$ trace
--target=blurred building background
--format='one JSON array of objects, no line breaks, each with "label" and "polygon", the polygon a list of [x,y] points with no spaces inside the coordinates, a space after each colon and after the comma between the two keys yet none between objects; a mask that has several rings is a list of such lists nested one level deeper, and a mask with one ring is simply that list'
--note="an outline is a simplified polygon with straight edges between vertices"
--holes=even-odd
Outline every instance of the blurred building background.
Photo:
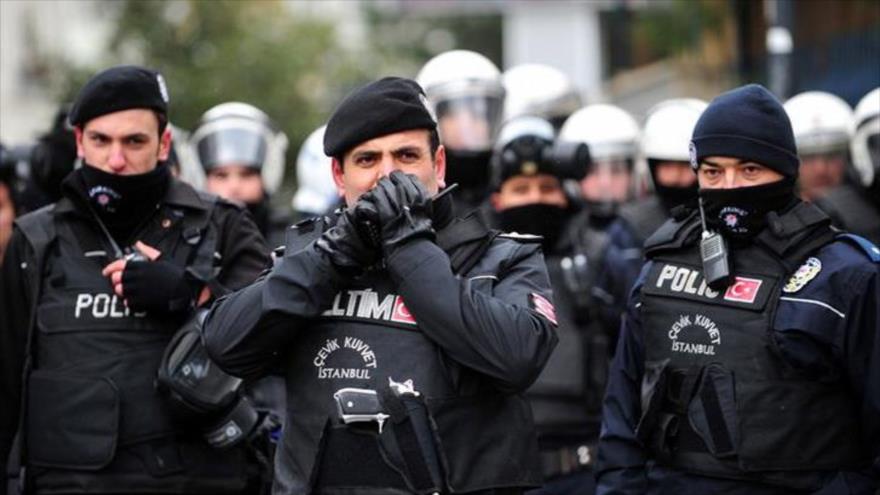
[{"label": "blurred building background", "polygon": [[811,89],[833,92],[853,104],[880,81],[880,3],[875,0],[503,0],[249,0],[1,0],[0,5],[0,142],[13,145],[28,141],[47,128],[60,103],[71,100],[76,89],[98,69],[118,63],[140,63],[162,70],[172,93],[172,121],[182,128],[192,128],[204,110],[222,101],[239,100],[262,107],[291,138],[288,163],[292,165],[300,144],[327,116],[341,97],[354,86],[381,75],[415,76],[422,64],[434,55],[453,48],[473,49],[491,58],[502,70],[520,63],[537,62],[555,66],[573,77],[586,102],[611,101],[641,117],[652,104],[669,97],[690,96],[708,99],[737,84],[754,81],[767,85],[782,98]]}]

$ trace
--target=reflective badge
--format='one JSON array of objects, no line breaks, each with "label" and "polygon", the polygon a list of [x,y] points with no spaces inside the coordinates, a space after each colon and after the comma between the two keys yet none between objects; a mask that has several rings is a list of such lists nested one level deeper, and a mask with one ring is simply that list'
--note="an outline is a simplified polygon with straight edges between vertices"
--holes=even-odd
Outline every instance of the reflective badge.
[{"label": "reflective badge", "polygon": [[793,293],[798,291],[818,275],[822,268],[821,261],[817,258],[811,257],[804,262],[804,263],[791,277],[783,288],[783,293]]},{"label": "reflective badge", "polygon": [[166,104],[170,102],[169,95],[165,81],[161,74],[156,74],[156,78],[160,93],[163,100]]},{"label": "reflective badge", "polygon": [[546,298],[536,293],[531,293],[531,302],[534,310],[546,318],[555,325],[558,325],[556,317],[554,305]]}]

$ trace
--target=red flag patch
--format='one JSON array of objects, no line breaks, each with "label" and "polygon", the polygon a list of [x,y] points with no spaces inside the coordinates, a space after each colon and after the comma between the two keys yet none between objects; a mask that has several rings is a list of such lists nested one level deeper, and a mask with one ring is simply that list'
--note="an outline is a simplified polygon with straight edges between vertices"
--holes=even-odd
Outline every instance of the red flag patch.
[{"label": "red flag patch", "polygon": [[558,325],[556,317],[554,305],[545,297],[537,293],[531,293],[531,303],[534,310],[546,318],[555,325]]},{"label": "red flag patch", "polygon": [[405,305],[402,296],[397,296],[395,300],[390,320],[395,322],[416,325],[417,323],[415,319]]},{"label": "red flag patch", "polygon": [[736,277],[734,283],[728,287],[724,295],[724,299],[730,301],[742,302],[751,304],[755,302],[759,290],[763,280],[741,277]]}]

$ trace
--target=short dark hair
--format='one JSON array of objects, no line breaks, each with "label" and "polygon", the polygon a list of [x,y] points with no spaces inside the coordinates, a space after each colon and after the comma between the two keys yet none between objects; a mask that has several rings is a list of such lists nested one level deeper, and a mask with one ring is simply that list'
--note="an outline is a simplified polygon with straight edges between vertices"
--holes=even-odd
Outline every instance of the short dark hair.
[{"label": "short dark hair", "polygon": [[169,122],[167,115],[157,111],[154,111],[158,121],[158,127],[160,139],[167,126]]},{"label": "short dark hair", "polygon": [[[432,160],[440,146],[440,141],[439,134],[436,128],[431,128],[429,129],[423,129],[429,132],[429,147]],[[351,150],[347,150],[343,155],[333,157],[340,165],[341,168],[344,163],[344,156]]]}]

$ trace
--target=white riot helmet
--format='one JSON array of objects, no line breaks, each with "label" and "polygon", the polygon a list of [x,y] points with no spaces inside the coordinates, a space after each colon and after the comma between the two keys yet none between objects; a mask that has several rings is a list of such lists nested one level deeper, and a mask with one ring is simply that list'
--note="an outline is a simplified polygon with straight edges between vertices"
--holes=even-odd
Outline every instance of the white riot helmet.
[{"label": "white riot helmet", "polygon": [[324,154],[323,147],[323,140],[326,124],[312,132],[304,142],[298,154],[296,167],[298,188],[292,200],[293,209],[299,212],[314,215],[320,215],[329,211],[339,199],[339,194],[332,175],[332,159]]},{"label": "white riot helmet", "polygon": [[569,116],[582,106],[580,94],[570,78],[560,70],[550,66],[541,64],[522,64],[512,67],[503,73],[502,79],[506,92],[504,111],[504,121],[506,122],[514,118],[527,115],[538,117],[548,120],[558,129]]},{"label": "white riot helmet", "polygon": [[249,104],[237,102],[227,102],[213,107],[203,114],[198,127],[194,130],[190,140],[196,157],[204,170],[208,171],[215,167],[234,164],[260,169],[264,190],[269,194],[276,192],[280,186],[284,175],[285,155],[289,140],[284,133],[275,128],[269,117],[261,110]]},{"label": "white riot helmet", "polygon": [[790,119],[798,153],[802,157],[812,155],[845,152],[849,146],[853,112],[849,105],[842,99],[832,94],[819,91],[808,91],[794,96],[784,103],[784,107]]},{"label": "white riot helmet", "polygon": [[585,107],[572,114],[562,126],[558,138],[563,141],[580,142],[586,143],[589,147],[591,157],[594,163],[603,161],[626,160],[634,163],[638,151],[639,129],[637,122],[630,114],[621,108],[610,104],[593,104]]},{"label": "white riot helmet", "polygon": [[172,135],[172,151],[169,157],[169,161],[173,160],[180,180],[189,184],[199,190],[203,190],[205,186],[205,171],[200,165],[189,143],[190,135],[186,130],[169,123],[169,127]]},{"label": "white riot helmet", "polygon": [[[668,211],[678,205],[689,202],[697,197],[696,175],[692,185],[684,186],[677,184],[661,184],[657,179],[657,165],[662,162],[684,162],[686,168],[690,170],[690,160],[689,147],[694,128],[700,116],[707,106],[705,101],[689,98],[678,98],[663,101],[651,108],[648,112],[641,138],[643,156],[645,161],[640,163],[639,185],[651,188]],[[650,183],[645,179],[650,176]]]},{"label": "white riot helmet", "polygon": [[649,160],[676,161],[689,162],[689,146],[694,128],[700,116],[707,105],[705,101],[689,98],[678,98],[664,101],[649,109],[642,134],[642,149],[644,157]]},{"label": "white riot helmet", "polygon": [[852,132],[851,151],[853,164],[863,186],[870,187],[876,180],[877,175],[880,174],[880,88],[876,88],[863,97],[856,106],[854,113],[854,119],[852,123]]},{"label": "white riot helmet", "polygon": [[426,92],[427,98],[436,115],[441,141],[448,150],[467,152],[490,152],[501,122],[505,93],[499,69],[486,57],[475,52],[464,50],[454,50],[437,55],[426,63],[417,76],[417,81]]}]

